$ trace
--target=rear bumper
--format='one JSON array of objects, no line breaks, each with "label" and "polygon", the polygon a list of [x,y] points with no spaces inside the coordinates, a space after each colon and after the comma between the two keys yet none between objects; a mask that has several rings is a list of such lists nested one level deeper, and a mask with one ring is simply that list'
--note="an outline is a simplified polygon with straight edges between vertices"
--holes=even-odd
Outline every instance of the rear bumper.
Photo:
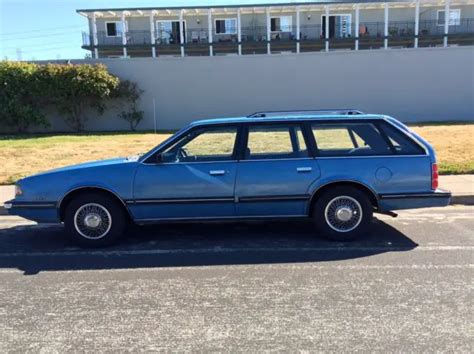
[{"label": "rear bumper", "polygon": [[451,192],[439,189],[429,193],[417,193],[395,194],[390,194],[380,195],[379,204],[379,208],[384,211],[421,208],[438,207],[443,207],[449,205],[451,200]]},{"label": "rear bumper", "polygon": [[41,223],[54,223],[59,222],[57,207],[57,202],[31,202],[11,200],[4,203],[4,207],[8,214],[22,217],[26,219],[35,221]]}]

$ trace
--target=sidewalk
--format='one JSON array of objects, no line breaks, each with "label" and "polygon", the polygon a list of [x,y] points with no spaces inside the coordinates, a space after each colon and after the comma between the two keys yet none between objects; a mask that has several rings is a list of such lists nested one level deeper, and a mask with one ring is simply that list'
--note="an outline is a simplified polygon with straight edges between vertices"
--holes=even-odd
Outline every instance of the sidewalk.
[{"label": "sidewalk", "polygon": [[[463,204],[474,205],[474,175],[450,175],[448,176],[440,176],[439,181],[440,188],[451,191],[453,195],[451,203],[454,204]],[[0,215],[5,215],[6,212],[2,204],[6,201],[14,198],[14,186],[8,185],[10,186],[0,186]]]}]

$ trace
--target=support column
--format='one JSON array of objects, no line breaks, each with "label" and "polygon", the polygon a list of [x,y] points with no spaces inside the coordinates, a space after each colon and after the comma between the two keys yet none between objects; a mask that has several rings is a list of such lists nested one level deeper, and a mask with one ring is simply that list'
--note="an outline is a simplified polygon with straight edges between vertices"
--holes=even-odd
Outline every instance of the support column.
[{"label": "support column", "polygon": [[446,47],[448,46],[448,38],[449,28],[450,10],[450,0],[444,0],[446,1],[445,6],[445,18],[444,31],[444,35],[443,46]]},{"label": "support column", "polygon": [[181,57],[183,57],[185,56],[184,45],[184,32],[183,34],[184,28],[183,24],[184,16],[184,10],[180,10],[179,17],[180,38]]},{"label": "support column", "polygon": [[418,44],[419,28],[420,10],[420,4],[419,0],[416,1],[415,10],[415,20],[414,37],[415,35],[414,44],[414,48],[418,48]]},{"label": "support column", "polygon": [[237,11],[237,26],[238,44],[238,54],[239,56],[242,55],[242,45],[241,26],[241,8],[238,8]]},{"label": "support column", "polygon": [[357,4],[355,7],[355,49],[356,51],[359,50],[359,37],[360,19],[360,6]]},{"label": "support column", "polygon": [[388,30],[389,14],[389,10],[388,3],[385,3],[384,6],[384,49],[388,49]]},{"label": "support column", "polygon": [[271,38],[271,24],[270,13],[270,9],[268,6],[266,9],[266,23],[267,29],[266,33],[267,45],[267,54],[271,54],[271,46],[270,42]]},{"label": "support column", "polygon": [[97,59],[99,58],[99,54],[97,46],[98,45],[97,28],[96,17],[96,13],[94,12],[92,16],[92,25],[93,41],[92,41],[94,48],[94,58]]},{"label": "support column", "polygon": [[296,53],[300,53],[300,14],[300,6],[297,6],[296,9],[296,42],[297,40],[296,47]]},{"label": "support column", "polygon": [[212,9],[208,9],[208,34],[209,52],[209,56],[213,56],[213,35],[212,16]]},{"label": "support column", "polygon": [[329,50],[329,7],[327,6],[325,6],[325,44],[325,51],[328,52]]},{"label": "support column", "polygon": [[149,17],[150,27],[150,38],[152,49],[152,57],[155,58],[156,58],[156,50],[155,45],[156,41],[155,37],[155,33],[154,18],[153,12],[152,10]]},{"label": "support column", "polygon": [[122,11],[121,17],[122,29],[122,37],[123,53],[123,57],[127,57],[127,47],[126,49],[127,41],[127,31],[125,15],[125,11]]}]

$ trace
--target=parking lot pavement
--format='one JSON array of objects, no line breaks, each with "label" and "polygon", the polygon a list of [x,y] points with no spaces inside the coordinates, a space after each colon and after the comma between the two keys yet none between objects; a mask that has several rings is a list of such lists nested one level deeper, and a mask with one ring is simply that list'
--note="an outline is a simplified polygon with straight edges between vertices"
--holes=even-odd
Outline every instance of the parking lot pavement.
[{"label": "parking lot pavement", "polygon": [[431,351],[473,351],[473,296],[474,207],[454,206],[442,209],[403,211],[398,219],[380,217],[374,223],[374,231],[354,243],[332,243],[317,237],[308,223],[298,222],[163,225],[130,231],[130,238],[113,248],[97,250],[81,250],[68,242],[60,226],[40,226],[14,217],[0,216],[0,351],[164,350],[223,351],[290,350]]}]

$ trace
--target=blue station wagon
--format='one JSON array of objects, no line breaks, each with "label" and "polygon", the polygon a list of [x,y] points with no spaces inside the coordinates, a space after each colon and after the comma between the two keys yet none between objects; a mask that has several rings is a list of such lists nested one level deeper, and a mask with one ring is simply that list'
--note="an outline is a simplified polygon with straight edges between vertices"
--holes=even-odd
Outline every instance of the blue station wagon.
[{"label": "blue station wagon", "polygon": [[22,179],[17,183],[16,198],[4,204],[10,213],[42,223],[64,223],[67,232],[79,245],[92,247],[109,245],[117,241],[124,233],[127,223],[144,224],[171,221],[283,218],[312,218],[319,234],[335,240],[351,240],[368,231],[374,212],[394,215],[393,210],[449,205],[450,192],[438,190],[438,174],[434,150],[429,143],[394,118],[381,115],[341,114],[288,114],[283,116],[259,114],[251,117],[205,120],[192,123],[144,155],[87,163],[59,169]]}]

